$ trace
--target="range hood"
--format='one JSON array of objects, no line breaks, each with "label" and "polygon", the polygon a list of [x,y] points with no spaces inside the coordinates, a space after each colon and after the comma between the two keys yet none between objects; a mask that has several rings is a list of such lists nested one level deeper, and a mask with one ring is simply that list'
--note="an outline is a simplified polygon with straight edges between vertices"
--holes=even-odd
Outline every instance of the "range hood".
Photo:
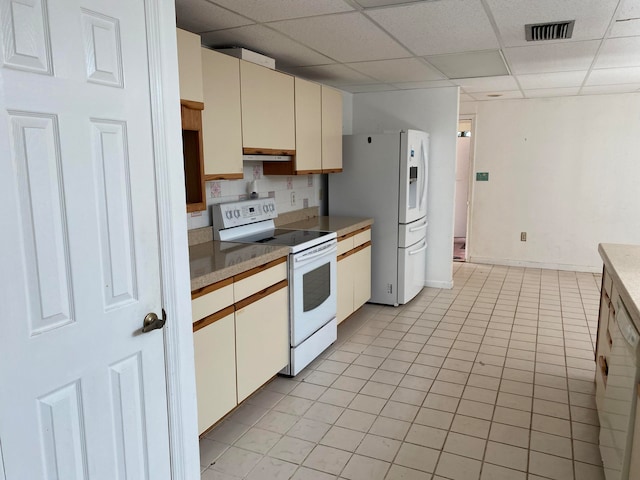
[{"label": "range hood", "polygon": [[253,154],[243,154],[243,161],[258,161],[281,162],[288,162],[293,159],[293,155],[281,155],[263,154],[259,154],[255,153]]}]

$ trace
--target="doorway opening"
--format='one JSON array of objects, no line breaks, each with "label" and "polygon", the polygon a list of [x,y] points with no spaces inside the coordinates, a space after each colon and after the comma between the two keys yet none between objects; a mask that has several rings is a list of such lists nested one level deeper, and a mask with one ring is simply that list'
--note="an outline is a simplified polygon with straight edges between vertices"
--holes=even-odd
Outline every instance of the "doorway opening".
[{"label": "doorway opening", "polygon": [[453,260],[457,262],[464,262],[468,260],[469,242],[468,228],[469,222],[470,190],[470,178],[472,171],[472,133],[473,123],[472,119],[459,119],[458,129],[456,167],[456,177],[454,227],[454,235]]}]

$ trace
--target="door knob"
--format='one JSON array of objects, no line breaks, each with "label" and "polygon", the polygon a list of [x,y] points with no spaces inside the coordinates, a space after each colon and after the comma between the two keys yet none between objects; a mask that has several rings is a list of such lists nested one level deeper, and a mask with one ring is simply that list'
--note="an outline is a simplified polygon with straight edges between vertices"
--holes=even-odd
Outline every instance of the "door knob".
[{"label": "door knob", "polygon": [[160,318],[153,312],[148,313],[144,318],[142,332],[145,333],[150,332],[150,331],[163,328],[166,322],[166,314],[163,308],[162,310],[162,318]]}]

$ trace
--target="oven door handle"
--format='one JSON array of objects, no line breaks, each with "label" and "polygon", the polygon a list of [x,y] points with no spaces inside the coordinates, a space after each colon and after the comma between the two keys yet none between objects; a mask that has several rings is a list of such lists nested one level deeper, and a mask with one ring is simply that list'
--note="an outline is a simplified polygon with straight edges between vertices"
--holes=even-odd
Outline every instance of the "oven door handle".
[{"label": "oven door handle", "polygon": [[321,250],[315,253],[306,255],[301,257],[294,257],[294,263],[305,263],[318,257],[323,256],[329,255],[337,251],[337,244],[327,249]]}]

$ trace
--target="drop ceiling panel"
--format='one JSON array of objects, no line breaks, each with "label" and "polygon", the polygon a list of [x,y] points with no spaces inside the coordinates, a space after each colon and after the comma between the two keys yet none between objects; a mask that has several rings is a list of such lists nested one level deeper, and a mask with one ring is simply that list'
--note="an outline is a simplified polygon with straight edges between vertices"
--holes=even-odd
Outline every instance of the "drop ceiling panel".
[{"label": "drop ceiling panel", "polygon": [[580,93],[581,95],[598,94],[623,93],[627,93],[638,92],[640,89],[640,83],[635,84],[628,84],[600,86],[587,86],[583,87]]},{"label": "drop ceiling panel", "polygon": [[383,31],[359,13],[348,13],[321,17],[293,20],[271,23],[271,26],[300,42],[324,54],[341,62],[365,61],[409,57],[410,53]]},{"label": "drop ceiling panel", "polygon": [[623,0],[622,6],[617,15],[615,23],[609,35],[610,38],[615,37],[640,35],[640,3],[636,0]]},{"label": "drop ceiling panel", "polygon": [[411,58],[399,59],[352,63],[345,64],[353,69],[378,80],[380,82],[388,83],[437,80],[444,79],[444,76],[434,69],[429,67],[418,59]]},{"label": "drop ceiling panel", "polygon": [[293,1],[273,0],[213,0],[218,4],[260,22],[266,22],[334,13],[352,11],[352,7],[342,0],[297,0]]},{"label": "drop ceiling panel", "polygon": [[572,72],[546,73],[540,74],[518,75],[517,78],[520,84],[523,89],[555,89],[567,87],[580,87],[585,78],[587,71],[574,71]]},{"label": "drop ceiling panel", "polygon": [[455,86],[451,81],[445,80],[434,80],[436,81],[417,82],[413,82],[393,83],[393,85],[396,89],[405,90],[415,89],[432,88],[437,88]]},{"label": "drop ceiling panel", "polygon": [[369,77],[340,64],[329,65],[285,68],[288,73],[312,80],[336,86],[341,85],[349,85],[373,83],[380,83]]},{"label": "drop ceiling panel", "polygon": [[[479,101],[490,100],[498,100],[519,99],[524,98],[522,94],[519,90],[515,90],[511,91],[500,91],[481,93],[473,93],[472,97]],[[500,95],[495,98],[489,95]]]},{"label": "drop ceiling panel", "polygon": [[604,41],[594,68],[604,68],[631,67],[640,66],[640,37],[625,37],[606,40]]},{"label": "drop ceiling panel", "polygon": [[460,102],[472,102],[476,100],[468,94],[460,93],[459,98]]},{"label": "drop ceiling panel", "polygon": [[592,70],[587,80],[586,85],[604,85],[640,83],[640,67],[631,67],[629,68],[624,68],[602,69]]},{"label": "drop ceiling panel", "polygon": [[589,69],[599,45],[599,41],[542,44],[533,46],[505,48],[504,53],[513,74],[545,73],[550,72],[573,71],[578,70],[583,71]]},{"label": "drop ceiling panel", "polygon": [[486,50],[499,48],[498,41],[480,1],[480,0],[443,0],[434,2],[423,2],[369,11],[365,12],[375,21],[411,50],[416,55],[421,56],[477,50]]},{"label": "drop ceiling panel", "polygon": [[368,8],[386,6],[408,3],[413,0],[355,0],[360,6],[364,8]]},{"label": "drop ceiling panel", "polygon": [[504,45],[508,47],[530,45],[526,40],[524,32],[524,24],[543,23],[558,21],[576,20],[571,41],[599,39],[603,38],[619,0],[487,0],[486,1],[494,17]]},{"label": "drop ceiling panel", "polygon": [[578,95],[580,88],[578,87],[567,87],[563,88],[536,89],[524,90],[526,98],[539,98],[550,97],[573,96]]},{"label": "drop ceiling panel", "polygon": [[508,75],[508,70],[499,51],[500,50],[486,50],[488,51],[471,52],[430,56],[424,57],[427,61],[443,73],[449,78],[462,78],[491,76]]},{"label": "drop ceiling panel", "polygon": [[261,25],[250,25],[250,26],[235,28],[202,34],[202,44],[215,47],[230,46],[238,46],[259,52],[275,59],[277,67],[289,65],[294,66],[301,66],[327,64],[334,63],[332,60],[306,47],[291,41],[279,33]]},{"label": "drop ceiling panel", "polygon": [[466,93],[485,92],[518,90],[518,86],[513,76],[500,76],[498,77],[490,77],[472,78],[451,80],[456,84],[462,87]]},{"label": "drop ceiling panel", "polygon": [[341,89],[352,93],[365,93],[369,92],[390,91],[395,90],[392,85],[380,84],[371,84],[369,85],[356,85],[342,86]]},{"label": "drop ceiling panel", "polygon": [[229,28],[252,24],[253,21],[231,12],[225,9],[215,5],[205,0],[176,0],[176,21],[178,27],[195,33],[199,33],[224,28]]}]

